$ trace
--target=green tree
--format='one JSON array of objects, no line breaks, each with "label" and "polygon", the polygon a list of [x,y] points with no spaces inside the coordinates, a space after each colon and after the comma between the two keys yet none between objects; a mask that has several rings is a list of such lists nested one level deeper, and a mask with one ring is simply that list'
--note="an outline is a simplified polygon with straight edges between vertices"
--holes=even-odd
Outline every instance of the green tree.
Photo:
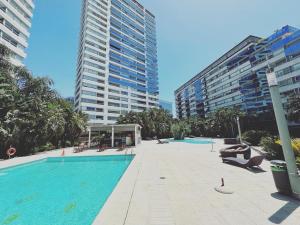
[{"label": "green tree", "polygon": [[216,132],[222,137],[235,137],[237,133],[237,124],[236,120],[237,116],[242,117],[245,115],[238,109],[236,108],[220,108],[210,116],[211,118],[214,122],[213,127],[214,127]]},{"label": "green tree", "polygon": [[124,115],[121,115],[118,119],[117,123],[120,124],[128,124],[132,123],[134,124],[138,124],[143,127],[142,128],[142,136],[144,139],[147,138],[152,138],[156,136],[160,138],[170,137],[171,133],[172,117],[166,110],[160,109],[149,109],[149,110],[142,112],[133,112],[131,111]]},{"label": "green tree", "polygon": [[188,125],[189,123],[190,129],[190,135],[196,136],[198,137],[202,136],[206,136],[207,134],[207,130],[208,128],[206,122],[207,120],[201,117],[194,116],[185,120]]},{"label": "green tree", "polygon": [[78,140],[82,133],[86,131],[87,126],[88,116],[87,115],[82,113],[83,112],[74,112],[74,109],[72,105],[68,102],[64,100],[59,100],[59,104],[63,111],[63,114],[65,122],[64,129],[64,133],[62,137],[62,143],[61,143],[63,147],[69,146],[73,146]]},{"label": "green tree", "polygon": [[161,138],[169,137],[170,136],[170,132],[172,121],[172,117],[169,113],[169,112],[163,109],[152,109],[148,111],[148,116],[147,114],[148,120],[150,120],[154,129],[153,129],[155,133],[154,132],[154,137],[155,135]]},{"label": "green tree", "polygon": [[5,157],[5,151],[11,145],[17,148],[17,155],[26,155],[31,154],[37,151],[46,150],[48,149],[43,147],[52,145],[59,147],[67,142],[74,143],[85,129],[87,122],[86,116],[80,113],[75,113],[71,106],[67,106],[65,102],[56,92],[53,88],[53,81],[44,77],[33,77],[27,69],[23,67],[14,67],[8,62],[9,50],[0,44],[0,157]]},{"label": "green tree", "polygon": [[190,125],[187,122],[183,121],[177,121],[172,124],[171,129],[173,136],[175,140],[183,140],[191,131]]}]

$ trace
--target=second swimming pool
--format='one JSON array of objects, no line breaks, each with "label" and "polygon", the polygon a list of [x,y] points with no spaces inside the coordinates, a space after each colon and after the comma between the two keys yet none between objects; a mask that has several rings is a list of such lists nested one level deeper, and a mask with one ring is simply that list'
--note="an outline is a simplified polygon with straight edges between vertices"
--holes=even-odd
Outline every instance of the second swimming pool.
[{"label": "second swimming pool", "polygon": [[209,139],[193,138],[187,138],[183,140],[176,140],[172,139],[169,141],[174,142],[180,142],[192,144],[211,144],[215,143],[211,140],[213,139]]}]

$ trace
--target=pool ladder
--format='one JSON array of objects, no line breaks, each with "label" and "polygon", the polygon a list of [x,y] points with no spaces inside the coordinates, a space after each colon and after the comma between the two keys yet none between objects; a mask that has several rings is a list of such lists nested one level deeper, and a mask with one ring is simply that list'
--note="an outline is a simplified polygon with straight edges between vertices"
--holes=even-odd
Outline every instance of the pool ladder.
[{"label": "pool ladder", "polygon": [[128,150],[132,150],[130,151],[130,155],[133,155],[133,150],[132,149],[134,148],[129,148],[131,149],[127,148],[125,151],[125,155],[129,155],[128,152]]}]

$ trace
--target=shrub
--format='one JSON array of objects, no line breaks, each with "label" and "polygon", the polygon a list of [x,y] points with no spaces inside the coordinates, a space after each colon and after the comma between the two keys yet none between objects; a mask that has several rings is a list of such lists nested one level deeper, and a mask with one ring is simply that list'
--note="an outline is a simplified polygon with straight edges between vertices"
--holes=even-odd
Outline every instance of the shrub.
[{"label": "shrub", "polygon": [[[284,160],[283,150],[282,149],[281,142],[278,137],[263,137],[260,144],[263,146],[263,150],[267,152],[269,160],[270,159],[279,159]],[[293,139],[291,142],[292,148],[296,157],[297,161],[297,163],[300,163],[300,139]]]},{"label": "shrub", "polygon": [[184,122],[176,122],[178,123],[174,123],[171,127],[171,129],[174,139],[177,140],[182,140],[186,137],[185,136],[189,134],[191,129],[190,130],[190,126]]},{"label": "shrub", "polygon": [[74,146],[71,141],[67,140],[65,143],[65,147],[70,147]]},{"label": "shrub", "polygon": [[250,130],[248,131],[247,131],[242,134],[242,138],[243,140],[248,142],[255,146],[259,145],[260,142],[263,136],[264,137],[269,136],[269,133],[265,131],[259,130],[255,131],[257,130]]},{"label": "shrub", "polygon": [[292,142],[292,146],[294,151],[297,157],[298,155],[300,158],[300,139],[299,138],[297,139],[293,139]]},{"label": "shrub", "polygon": [[260,144],[263,148],[263,149],[267,154],[267,158],[270,160],[276,159],[280,160],[284,160],[284,158],[282,148],[280,144],[276,143],[276,140],[278,140],[278,138],[272,137],[263,137],[261,140]]},{"label": "shrub", "polygon": [[48,151],[55,149],[55,147],[52,143],[48,142],[48,143],[42,146],[34,148],[34,153]]},{"label": "shrub", "polygon": [[[293,151],[294,151],[295,155],[296,156],[300,156],[300,139],[292,139],[291,143]],[[278,144],[281,145],[281,141],[279,139],[274,142]]]},{"label": "shrub", "polygon": [[299,155],[296,159],[296,162],[299,169],[300,167],[300,157]]}]

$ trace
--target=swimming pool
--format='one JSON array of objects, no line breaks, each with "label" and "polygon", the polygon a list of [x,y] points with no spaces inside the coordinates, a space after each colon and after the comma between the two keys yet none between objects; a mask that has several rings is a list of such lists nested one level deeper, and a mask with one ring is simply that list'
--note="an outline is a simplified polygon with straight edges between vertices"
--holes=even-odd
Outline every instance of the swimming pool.
[{"label": "swimming pool", "polygon": [[116,185],[132,160],[134,156],[111,156],[79,157],[49,158],[18,166],[0,170],[0,224],[9,225],[90,225],[92,223]]},{"label": "swimming pool", "polygon": [[193,138],[187,138],[183,140],[178,140],[170,139],[171,142],[179,142],[193,144],[211,144],[215,143],[211,140],[213,139],[209,139]]}]

